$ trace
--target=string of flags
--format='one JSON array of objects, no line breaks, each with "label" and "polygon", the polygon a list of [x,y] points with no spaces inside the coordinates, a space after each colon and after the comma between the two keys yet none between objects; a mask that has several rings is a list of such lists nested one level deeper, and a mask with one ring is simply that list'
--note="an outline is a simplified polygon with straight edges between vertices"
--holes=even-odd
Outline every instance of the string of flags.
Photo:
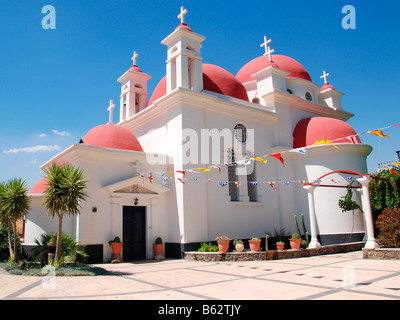
[{"label": "string of flags", "polygon": [[[165,186],[171,176],[173,179],[176,175],[176,180],[184,184],[185,184],[185,181],[194,181],[215,182],[219,183],[221,187],[227,187],[230,183],[234,183],[238,187],[244,183],[249,183],[255,186],[262,184],[267,184],[273,189],[277,189],[277,184],[281,184],[285,186],[290,187],[292,183],[310,184],[311,183],[318,186],[321,184],[321,180],[314,180],[306,181],[302,180],[296,181],[248,181],[244,182],[238,181],[216,181],[209,179],[199,179],[195,177],[186,178],[186,173],[194,173],[209,172],[213,170],[217,170],[221,173],[221,167],[226,166],[248,165],[255,161],[265,164],[268,162],[268,156],[277,159],[285,168],[285,162],[283,156],[281,155],[289,152],[293,153],[306,154],[308,153],[307,147],[302,147],[271,154],[263,155],[250,158],[246,160],[239,160],[229,163],[225,163],[204,168],[200,167],[191,169],[162,172],[148,173],[141,173],[142,181],[144,184],[147,175],[148,182],[153,183],[154,179],[154,174],[161,176],[161,182],[162,186]],[[311,145],[330,145],[339,150],[341,149],[333,143],[345,139],[349,139],[352,143],[356,144],[355,138],[360,135],[369,133],[384,138],[389,138],[391,135],[385,135],[382,130],[394,127],[400,126],[400,124],[396,124],[387,127],[369,131],[333,140],[328,140],[325,136]],[[400,175],[392,169],[400,170],[400,162],[393,162],[384,168],[398,176]],[[336,184],[341,182],[333,179],[331,179],[327,182]],[[345,179],[348,183],[352,181],[353,177],[346,177]]]}]

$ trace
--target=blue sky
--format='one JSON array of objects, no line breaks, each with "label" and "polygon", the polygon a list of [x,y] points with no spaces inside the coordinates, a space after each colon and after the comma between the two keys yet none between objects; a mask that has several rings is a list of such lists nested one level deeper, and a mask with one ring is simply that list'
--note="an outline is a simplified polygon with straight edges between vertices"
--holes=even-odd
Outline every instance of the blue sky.
[{"label": "blue sky", "polygon": [[[207,1],[116,0],[112,1],[98,0],[65,1],[57,0],[0,0],[0,108],[2,116],[0,122],[0,182],[21,176],[31,187],[43,174],[39,166],[62,150],[79,141],[91,128],[108,121],[107,107],[110,99],[119,102],[120,86],[116,80],[131,66],[132,51],[139,52],[137,63],[142,70],[153,77],[149,82],[150,93],[165,74],[166,47],[160,43],[179,23],[177,16],[182,5],[189,10],[185,21],[197,33],[206,36],[202,51],[203,61],[221,66],[235,75],[245,63],[263,54],[262,42],[264,34],[273,40],[271,46],[277,54],[287,55],[299,61],[308,71],[314,82],[322,87],[323,81],[320,77],[324,69],[330,73],[329,82],[346,95],[342,99],[345,110],[356,114],[348,123],[359,133],[400,123],[398,96],[399,92],[400,54],[399,42],[400,21],[397,16],[400,5],[394,1],[318,1]],[[400,150],[400,126],[383,131],[391,138],[384,139],[368,134],[361,136],[362,142],[372,145],[374,149],[368,160],[369,172],[375,171],[377,162],[395,160],[395,150]],[[42,29],[42,8],[51,4],[56,10],[56,30]],[[353,5],[356,10],[356,30],[342,29],[343,5]]]}]

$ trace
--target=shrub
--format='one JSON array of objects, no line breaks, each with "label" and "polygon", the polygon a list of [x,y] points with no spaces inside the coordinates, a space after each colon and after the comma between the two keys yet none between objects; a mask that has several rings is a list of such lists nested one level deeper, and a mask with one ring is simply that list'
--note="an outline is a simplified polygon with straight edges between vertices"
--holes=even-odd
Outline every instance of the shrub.
[{"label": "shrub", "polygon": [[198,252],[218,252],[219,250],[218,246],[214,245],[211,244],[211,242],[207,244],[208,243],[203,242],[202,244],[201,242],[201,246],[198,250]]},{"label": "shrub", "polygon": [[377,239],[378,243],[388,248],[400,248],[400,208],[390,209],[386,208],[383,212],[378,218],[376,222],[376,225],[379,231],[379,234]]},{"label": "shrub", "polygon": [[[86,263],[87,258],[88,256],[85,251],[85,247],[82,245],[77,243],[75,238],[62,232],[61,239],[61,256],[64,262],[69,263]],[[32,251],[32,258],[37,259],[43,262],[47,261],[48,248],[47,244],[56,244],[57,236],[56,232],[51,234],[42,234],[40,241],[35,239],[37,246]]]}]

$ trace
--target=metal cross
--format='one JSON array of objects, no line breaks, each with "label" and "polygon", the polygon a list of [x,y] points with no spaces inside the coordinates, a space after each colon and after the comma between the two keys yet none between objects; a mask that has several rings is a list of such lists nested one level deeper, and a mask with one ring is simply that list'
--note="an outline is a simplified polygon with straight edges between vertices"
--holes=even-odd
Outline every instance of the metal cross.
[{"label": "metal cross", "polygon": [[179,13],[178,18],[179,19],[181,19],[181,24],[184,24],[185,22],[185,15],[189,12],[187,11],[189,10],[185,9],[184,8],[182,5],[180,9],[181,9],[180,15]]},{"label": "metal cross", "polygon": [[330,74],[325,72],[326,71],[323,71],[323,75],[319,78],[323,79],[322,78],[324,79],[324,84],[327,84],[327,77],[331,75]]},{"label": "metal cross", "polygon": [[109,111],[109,123],[113,123],[113,110],[116,106],[113,102],[113,100],[110,100],[110,104],[108,108],[107,107],[107,111]]},{"label": "metal cross", "polygon": [[136,60],[138,56],[137,52],[135,50],[134,53],[131,59],[133,61],[133,65],[137,66],[136,65]]}]

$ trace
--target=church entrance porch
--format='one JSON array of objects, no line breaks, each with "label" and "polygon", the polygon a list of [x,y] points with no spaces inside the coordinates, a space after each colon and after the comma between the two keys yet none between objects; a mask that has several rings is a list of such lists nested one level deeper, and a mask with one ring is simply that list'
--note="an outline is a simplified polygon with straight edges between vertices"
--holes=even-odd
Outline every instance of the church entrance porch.
[{"label": "church entrance porch", "polygon": [[146,259],[146,207],[140,206],[123,206],[123,240],[122,238],[123,246],[123,261],[142,259]]}]

